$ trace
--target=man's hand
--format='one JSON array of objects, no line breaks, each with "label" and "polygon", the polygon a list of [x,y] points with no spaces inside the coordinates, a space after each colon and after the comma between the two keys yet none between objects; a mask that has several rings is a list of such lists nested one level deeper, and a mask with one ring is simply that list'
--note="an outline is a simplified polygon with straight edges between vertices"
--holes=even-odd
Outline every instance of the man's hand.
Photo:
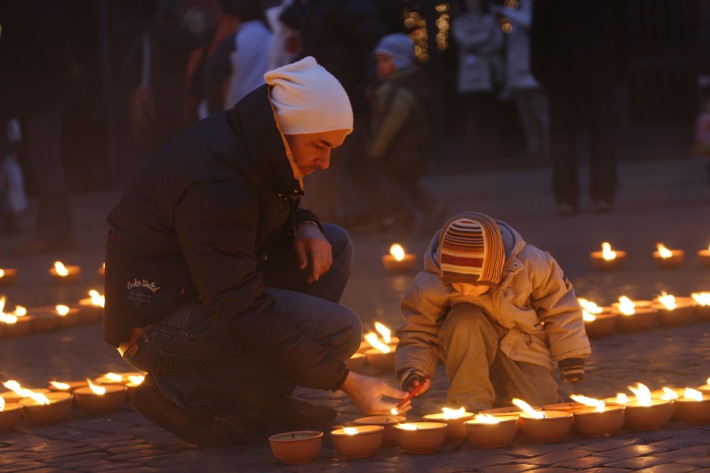
[{"label": "man's hand", "polygon": [[[398,403],[384,400],[383,398],[388,397],[394,399],[404,399],[408,393],[399,390],[376,378],[366,376],[350,371],[346,379],[341,388],[351,399],[362,412],[367,415],[392,415],[392,410]],[[403,414],[411,409],[411,405],[408,401],[404,406],[397,408],[398,414]]]},{"label": "man's hand", "polygon": [[299,262],[299,267],[302,271],[308,267],[310,256],[311,274],[308,279],[308,283],[310,284],[318,280],[320,276],[328,271],[332,264],[332,249],[329,242],[316,226],[306,222],[303,222],[297,225],[295,240],[295,249]]}]

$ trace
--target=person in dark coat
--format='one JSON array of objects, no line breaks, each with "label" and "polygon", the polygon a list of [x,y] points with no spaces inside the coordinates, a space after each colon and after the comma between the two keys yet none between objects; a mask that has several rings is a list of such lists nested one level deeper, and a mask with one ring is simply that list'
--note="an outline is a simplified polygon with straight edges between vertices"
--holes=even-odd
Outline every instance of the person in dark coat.
[{"label": "person in dark coat", "polygon": [[348,280],[353,247],[345,230],[332,224],[321,224],[315,214],[299,207],[304,176],[329,166],[331,151],[341,145],[353,124],[351,107],[342,86],[311,57],[265,73],[265,83],[241,100],[235,107],[202,120],[170,142],[148,159],[139,175],[107,218],[110,225],[106,248],[106,274],[104,336],[135,367],[149,374],[131,397],[134,408],[184,440],[202,446],[248,441],[256,434],[321,427],[333,421],[337,414],[332,408],[314,405],[290,396],[296,386],[346,392],[363,412],[385,414],[396,404],[383,398],[403,399],[406,394],[377,379],[350,372],[344,362],[360,347],[362,326],[356,314],[337,303]]},{"label": "person in dark coat", "polygon": [[612,210],[617,186],[617,167],[615,131],[619,114],[617,93],[628,65],[625,32],[627,28],[628,5],[626,1],[606,0],[571,1],[567,0],[542,0],[534,3],[532,24],[530,32],[532,73],[548,93],[550,121],[550,155],[553,171],[553,189],[558,214],[572,214],[580,211],[580,188],[578,172],[576,134],[579,129],[589,130],[590,194],[595,211],[602,212]]}]

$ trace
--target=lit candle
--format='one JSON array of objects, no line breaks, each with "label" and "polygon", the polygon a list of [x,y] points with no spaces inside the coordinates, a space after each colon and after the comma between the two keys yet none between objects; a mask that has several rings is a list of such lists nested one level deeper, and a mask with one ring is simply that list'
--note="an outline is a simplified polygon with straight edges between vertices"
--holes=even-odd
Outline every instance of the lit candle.
[{"label": "lit candle", "polygon": [[566,436],[571,430],[573,419],[573,415],[571,412],[550,410],[551,411],[541,411],[533,409],[530,405],[519,399],[515,398],[511,401],[524,411],[519,416],[522,433],[527,437],[538,442],[557,442]]},{"label": "lit candle", "polygon": [[581,395],[572,394],[570,397],[577,402],[589,407],[585,409],[578,409],[573,412],[575,426],[580,433],[589,437],[595,437],[612,435],[620,431],[623,426],[625,417],[625,408],[622,406],[607,407],[604,401]]},{"label": "lit candle", "polygon": [[365,351],[365,355],[368,363],[372,366],[384,372],[391,372],[395,369],[396,355],[396,345],[391,344],[391,339],[389,333],[389,329],[384,330],[385,326],[379,323],[375,325],[381,332],[385,332],[381,341],[376,332],[370,332],[365,335],[365,339],[372,348]]},{"label": "lit candle", "polygon": [[436,452],[445,443],[447,428],[447,424],[439,422],[414,422],[412,423],[403,423],[395,426],[395,437],[397,446],[403,449],[409,453],[418,454],[424,454]]},{"label": "lit candle", "polygon": [[356,427],[345,427],[333,430],[331,436],[335,450],[346,457],[354,459],[371,457],[383,445],[383,439],[384,427],[375,425],[364,425]]},{"label": "lit candle", "polygon": [[513,441],[517,434],[518,428],[518,416],[495,416],[488,414],[478,413],[473,418],[463,422],[467,432],[468,439],[479,448],[492,448],[501,447],[506,445]]},{"label": "lit candle", "polygon": [[90,323],[99,320],[103,317],[103,310],[105,303],[105,297],[96,290],[92,289],[88,291],[89,297],[85,298],[79,300],[78,307],[81,321],[85,323]]},{"label": "lit candle", "polygon": [[71,308],[68,306],[63,304],[59,304],[54,307],[55,313],[59,320],[59,326],[63,328],[72,326],[77,325],[81,321],[81,317],[79,309],[75,308]]},{"label": "lit candle", "polygon": [[445,440],[447,442],[456,442],[464,440],[467,436],[466,428],[464,422],[473,418],[474,413],[468,412],[462,407],[458,409],[452,409],[444,407],[441,413],[428,414],[423,416],[424,420],[434,422],[442,422],[446,424],[447,428]]},{"label": "lit candle", "polygon": [[383,416],[370,416],[358,418],[354,420],[354,423],[359,426],[370,425],[378,425],[383,427],[383,439],[382,446],[392,446],[395,442],[395,432],[394,427],[398,424],[406,421],[406,417],[399,415],[391,415],[387,416],[381,415]]},{"label": "lit candle", "polygon": [[0,324],[2,324],[2,331],[5,337],[13,337],[26,335],[31,332],[32,326],[30,318],[26,316],[28,311],[22,306],[16,306],[14,311],[10,312],[5,312],[6,296],[0,296]]},{"label": "lit candle", "polygon": [[387,270],[394,271],[404,272],[412,270],[416,262],[416,255],[412,254],[406,253],[403,247],[399,244],[395,243],[390,248],[390,254],[382,255],[382,261],[384,266]]},{"label": "lit candle", "polygon": [[22,419],[22,406],[18,403],[6,403],[3,397],[0,396],[0,433],[11,429]]},{"label": "lit candle", "polygon": [[7,286],[11,285],[15,282],[16,276],[16,270],[11,268],[0,268],[0,286]]},{"label": "lit candle", "polygon": [[77,406],[84,411],[90,414],[102,414],[112,412],[120,408],[126,397],[126,387],[118,384],[108,385],[96,385],[87,379],[88,386],[76,388],[73,392]]},{"label": "lit candle", "polygon": [[691,321],[695,314],[695,309],[692,298],[685,297],[685,298],[676,297],[663,291],[661,295],[656,298],[657,314],[658,319],[663,326],[678,326],[687,324]]},{"label": "lit candle", "polygon": [[613,309],[619,316],[617,319],[617,326],[620,331],[627,333],[632,332],[636,332],[650,329],[655,323],[657,310],[650,301],[633,301],[626,296],[621,296],[618,303],[612,304]]},{"label": "lit candle", "polygon": [[626,251],[612,250],[610,243],[606,242],[602,242],[602,251],[593,251],[590,255],[593,265],[598,269],[617,269],[621,267],[626,257]]},{"label": "lit candle", "polygon": [[692,293],[691,296],[694,302],[695,306],[695,313],[698,318],[704,321],[710,320],[710,292],[701,292],[697,293]]},{"label": "lit candle", "polygon": [[45,394],[37,394],[21,399],[20,403],[23,407],[23,412],[26,418],[31,422],[35,424],[50,424],[58,422],[67,417],[71,410],[72,406],[72,394],[67,392],[49,392]]},{"label": "lit candle", "polygon": [[663,243],[659,243],[656,245],[657,251],[653,252],[653,256],[659,268],[664,269],[678,267],[683,263],[684,257],[684,250],[671,250],[665,247]]},{"label": "lit candle", "polygon": [[582,298],[577,298],[582,308],[583,319],[585,323],[585,329],[589,338],[600,338],[608,335],[613,331],[616,326],[616,322],[618,315],[602,308],[592,301]]},{"label": "lit candle", "polygon": [[635,401],[627,402],[625,412],[627,425],[636,430],[654,430],[663,427],[671,418],[673,414],[673,406],[671,401],[653,398],[648,388],[641,383],[637,383],[637,387],[629,386],[629,388],[636,396]]},{"label": "lit candle", "polygon": [[710,269],[710,247],[709,245],[707,249],[702,249],[697,252],[701,265],[706,268]]},{"label": "lit candle", "polygon": [[53,267],[49,269],[50,274],[56,282],[63,283],[72,283],[77,281],[79,277],[81,269],[79,266],[73,265],[66,266],[60,261],[56,261]]}]

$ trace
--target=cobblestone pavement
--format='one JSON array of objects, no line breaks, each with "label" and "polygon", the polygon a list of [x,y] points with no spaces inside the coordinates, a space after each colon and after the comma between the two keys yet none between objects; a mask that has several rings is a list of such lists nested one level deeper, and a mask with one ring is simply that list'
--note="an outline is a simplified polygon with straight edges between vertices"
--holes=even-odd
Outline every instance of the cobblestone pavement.
[{"label": "cobblestone pavement", "polygon": [[[313,462],[298,466],[282,465],[272,456],[267,440],[240,446],[197,450],[150,423],[127,405],[112,414],[89,416],[76,409],[62,422],[42,427],[23,421],[14,429],[0,434],[0,472],[210,472],[309,472],[313,471],[394,472],[640,471],[671,472],[710,471],[710,425],[692,426],[676,420],[653,432],[625,429],[614,436],[590,439],[573,432],[557,443],[536,443],[524,437],[503,448],[479,449],[469,442],[448,444],[432,455],[410,455],[395,447],[384,447],[367,460],[347,460],[334,451],[328,432],[324,437],[324,447]],[[450,213],[466,210],[484,211],[513,225],[528,242],[553,253],[575,286],[578,295],[606,306],[625,294],[633,299],[650,299],[665,291],[680,296],[710,289],[710,271],[700,265],[694,253],[710,244],[710,194],[703,164],[689,159],[623,162],[620,171],[621,186],[615,210],[607,214],[584,213],[564,218],[554,215],[547,168],[432,175],[424,183],[449,204]],[[576,393],[605,398],[627,390],[638,381],[653,389],[704,385],[710,374],[710,322],[697,321],[681,327],[658,327],[644,332],[612,335],[592,340],[593,354],[588,360],[585,380],[575,385],[561,385],[562,395]],[[0,267],[18,268],[16,285],[0,289],[11,304],[35,307],[75,301],[86,296],[88,289],[102,287],[97,271],[103,261],[104,217],[120,193],[109,191],[74,195],[78,250],[39,256],[18,256],[12,249],[28,235],[33,212],[24,217],[22,235],[0,236]],[[131,368],[102,339],[99,323],[50,332],[0,340],[0,379],[15,379],[28,387],[44,387],[49,380],[76,380]],[[392,242],[385,237],[353,233],[357,253],[352,278],[342,302],[359,312],[367,331],[377,320],[393,328],[400,322],[398,300],[416,273],[386,273],[379,260]],[[409,420],[440,411],[445,404],[447,384],[443,370],[434,376],[432,392],[415,400]],[[298,389],[297,395],[338,408],[341,425],[361,416],[344,394]],[[595,270],[589,260],[589,252],[598,251],[603,240],[628,253],[624,268],[614,271]],[[686,262],[677,269],[658,270],[651,256],[657,242],[686,251]],[[58,259],[84,268],[78,283],[59,287],[47,275],[48,268]],[[428,237],[401,241],[410,252],[420,254],[428,242]],[[366,366],[366,372],[395,382],[394,376]]]}]

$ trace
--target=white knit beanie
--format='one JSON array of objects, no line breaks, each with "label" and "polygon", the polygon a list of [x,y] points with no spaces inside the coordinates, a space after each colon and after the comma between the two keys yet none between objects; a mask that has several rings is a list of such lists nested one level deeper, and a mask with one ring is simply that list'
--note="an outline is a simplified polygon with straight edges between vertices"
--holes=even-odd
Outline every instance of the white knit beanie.
[{"label": "white knit beanie", "polygon": [[288,135],[306,134],[345,129],[353,131],[353,112],[347,93],[336,78],[316,62],[313,57],[309,56],[298,61],[264,73],[265,82],[271,87],[270,96],[281,132]]}]

